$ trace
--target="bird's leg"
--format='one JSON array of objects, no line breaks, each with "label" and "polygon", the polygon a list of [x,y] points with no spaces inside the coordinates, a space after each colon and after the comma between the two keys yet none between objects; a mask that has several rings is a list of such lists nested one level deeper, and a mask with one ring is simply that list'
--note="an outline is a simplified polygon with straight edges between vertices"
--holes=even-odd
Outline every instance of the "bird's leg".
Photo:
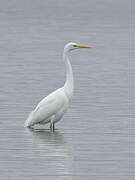
[{"label": "bird's leg", "polygon": [[50,128],[53,132],[55,130],[55,126],[53,122],[51,120],[50,123]]}]

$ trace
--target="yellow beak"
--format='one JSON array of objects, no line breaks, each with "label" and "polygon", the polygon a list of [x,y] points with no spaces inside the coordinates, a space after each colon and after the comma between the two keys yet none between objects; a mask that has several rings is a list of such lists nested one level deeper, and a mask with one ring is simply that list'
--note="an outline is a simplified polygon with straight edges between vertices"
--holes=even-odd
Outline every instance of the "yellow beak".
[{"label": "yellow beak", "polygon": [[93,48],[89,46],[78,45],[74,45],[74,47],[83,48]]}]

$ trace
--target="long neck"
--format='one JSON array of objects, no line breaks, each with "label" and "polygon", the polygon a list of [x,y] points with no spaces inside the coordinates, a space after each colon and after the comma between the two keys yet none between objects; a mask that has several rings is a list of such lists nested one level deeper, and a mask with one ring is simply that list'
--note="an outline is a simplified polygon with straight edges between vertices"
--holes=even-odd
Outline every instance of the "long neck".
[{"label": "long neck", "polygon": [[70,100],[71,100],[73,95],[74,85],[73,73],[72,69],[68,56],[68,52],[65,52],[64,50],[64,54],[63,57],[64,55],[64,59],[66,70],[66,80],[64,86],[65,93],[66,93],[69,99]]}]

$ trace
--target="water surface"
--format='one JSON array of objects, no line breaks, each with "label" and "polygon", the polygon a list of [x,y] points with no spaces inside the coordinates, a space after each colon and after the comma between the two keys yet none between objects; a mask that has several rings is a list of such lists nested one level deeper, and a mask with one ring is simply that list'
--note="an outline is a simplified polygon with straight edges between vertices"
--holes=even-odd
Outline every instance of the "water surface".
[{"label": "water surface", "polygon": [[[1,76],[0,97],[1,106],[0,109],[0,179],[21,180],[49,179],[50,180],[80,180],[84,179],[99,180],[135,180],[135,71],[135,23],[134,19],[135,15],[135,2],[132,0],[127,1],[119,0],[115,1],[109,0],[88,0],[84,1],[78,0],[45,0],[47,1],[35,0],[24,1],[18,0],[4,1],[0,0],[0,78]],[[62,56],[63,47],[68,41],[73,41],[94,47],[89,50],[80,50],[72,52],[70,57],[72,64],[75,77],[75,93],[72,104],[70,108],[61,121],[56,125],[57,129],[54,133],[50,133],[47,126],[36,131],[25,129],[23,125],[29,113],[44,96],[63,85],[65,78],[65,71]]]}]

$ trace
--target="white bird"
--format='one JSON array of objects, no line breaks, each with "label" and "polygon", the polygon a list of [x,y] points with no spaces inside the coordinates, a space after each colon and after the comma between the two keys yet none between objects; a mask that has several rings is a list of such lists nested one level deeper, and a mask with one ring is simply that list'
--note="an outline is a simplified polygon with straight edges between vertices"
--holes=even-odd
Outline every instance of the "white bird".
[{"label": "white bird", "polygon": [[50,129],[53,130],[55,129],[55,123],[59,121],[62,117],[68,108],[69,105],[72,99],[74,88],[74,82],[72,69],[68,56],[70,51],[80,48],[92,48],[89,46],[84,46],[76,44],[77,43],[70,43],[66,44],[64,48],[63,58],[64,60],[66,71],[66,80],[64,86],[58,89],[50,94],[42,100],[41,100],[37,106],[30,114],[25,123],[25,127],[29,127],[29,128],[35,125],[36,124],[45,124],[50,123]]}]

